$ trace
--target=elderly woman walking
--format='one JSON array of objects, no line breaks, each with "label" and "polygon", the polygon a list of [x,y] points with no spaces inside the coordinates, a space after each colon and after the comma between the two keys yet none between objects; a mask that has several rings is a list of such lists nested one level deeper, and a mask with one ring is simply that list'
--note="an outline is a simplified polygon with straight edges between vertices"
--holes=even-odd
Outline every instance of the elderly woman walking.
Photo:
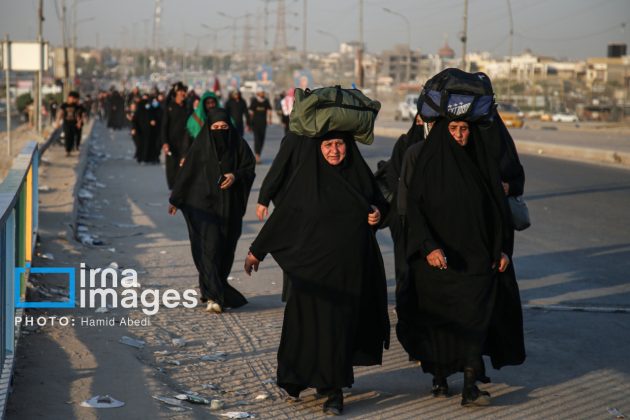
[{"label": "elderly woman walking", "polygon": [[397,312],[400,320],[396,333],[408,354],[421,362],[424,371],[433,375],[433,396],[449,396],[447,377],[456,372],[465,373],[461,404],[465,406],[490,405],[490,395],[476,386],[476,381],[485,379],[482,355],[490,356],[494,369],[523,363],[525,356],[521,307],[515,277],[510,258],[513,238],[509,212],[501,180],[498,154],[493,152],[499,139],[483,138],[477,126],[463,121],[439,120],[433,127],[418,156],[409,187],[407,205],[407,224],[408,228],[407,257],[412,296],[397,296]]},{"label": "elderly woman walking", "polygon": [[251,274],[267,254],[271,254],[291,280],[292,289],[287,302],[278,356],[277,383],[295,400],[305,388],[316,387],[318,395],[327,397],[323,407],[325,413],[339,415],[343,409],[342,388],[351,386],[354,381],[353,366],[381,364],[383,348],[389,346],[389,322],[387,312],[386,281],[381,254],[375,236],[375,230],[388,207],[351,135],[347,133],[330,132],[322,138],[305,140],[303,158],[287,188],[286,193],[252,244],[245,263],[246,273]]}]

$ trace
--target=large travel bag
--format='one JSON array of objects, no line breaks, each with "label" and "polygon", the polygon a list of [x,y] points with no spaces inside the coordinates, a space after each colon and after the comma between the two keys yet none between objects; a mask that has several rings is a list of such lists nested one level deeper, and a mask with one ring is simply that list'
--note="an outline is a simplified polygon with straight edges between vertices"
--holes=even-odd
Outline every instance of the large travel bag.
[{"label": "large travel bag", "polygon": [[352,132],[356,141],[365,144],[372,144],[374,136],[373,132],[375,120],[381,106],[380,102],[372,100],[366,96],[358,89],[343,89],[339,85],[332,87],[326,87],[312,90],[308,89],[303,90],[298,88],[295,89],[295,100],[289,122],[289,130],[299,135],[311,137],[319,137],[330,131],[339,131]]},{"label": "large travel bag", "polygon": [[450,120],[459,120],[471,122],[481,122],[491,120],[495,103],[491,80],[483,73],[468,73],[455,68],[448,68],[437,74],[426,82],[420,94],[417,104],[418,112],[424,121],[432,122],[440,118],[446,118]]}]

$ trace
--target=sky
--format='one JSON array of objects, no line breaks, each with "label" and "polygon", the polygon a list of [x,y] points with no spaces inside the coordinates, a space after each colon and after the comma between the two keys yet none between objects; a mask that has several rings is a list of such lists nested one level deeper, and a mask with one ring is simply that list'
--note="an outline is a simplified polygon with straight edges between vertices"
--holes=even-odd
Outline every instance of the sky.
[{"label": "sky", "polygon": [[[514,26],[513,51],[518,54],[529,48],[536,54],[565,59],[582,59],[595,56],[605,56],[609,42],[624,42],[630,45],[630,0],[468,0],[468,52],[488,51],[497,56],[508,55],[510,23],[507,2],[511,3]],[[364,0],[364,39],[368,52],[378,53],[397,44],[406,44],[409,37],[412,48],[424,53],[434,53],[447,41],[459,58],[462,49],[459,39],[463,26],[464,0]],[[160,46],[193,50],[199,43],[200,51],[212,51],[215,39],[202,24],[212,28],[220,28],[231,25],[233,20],[219,15],[239,16],[250,13],[252,47],[262,49],[264,0],[161,0],[162,10]],[[77,42],[79,46],[140,47],[151,45],[155,0],[77,0]],[[307,0],[307,48],[313,51],[331,51],[337,49],[337,41],[359,40],[359,0]],[[13,40],[35,40],[37,28],[36,15],[38,0],[0,0],[0,35],[8,34]],[[288,44],[301,50],[302,44],[303,0],[285,0]],[[53,44],[61,45],[61,27],[58,13],[64,0],[44,0],[44,38]],[[234,33],[230,28],[216,31],[217,48],[230,52]],[[278,0],[269,0],[269,47],[274,45]],[[237,19],[237,48],[242,48],[245,18]],[[66,0],[68,19],[72,18],[74,0]],[[401,15],[384,12],[385,7]]]}]

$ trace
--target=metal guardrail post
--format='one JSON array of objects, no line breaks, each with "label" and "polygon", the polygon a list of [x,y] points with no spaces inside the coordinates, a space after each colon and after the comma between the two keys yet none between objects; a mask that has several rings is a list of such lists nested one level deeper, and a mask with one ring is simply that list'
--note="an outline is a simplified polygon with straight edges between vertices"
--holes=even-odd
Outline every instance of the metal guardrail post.
[{"label": "metal guardrail post", "polygon": [[[0,226],[0,308],[4,307],[4,303],[6,300],[6,291],[8,279],[7,278],[7,265],[8,265],[6,241],[6,230],[4,226]],[[4,366],[5,356],[5,331],[6,325],[2,322],[0,322],[0,366]],[[3,318],[6,318],[6,314],[2,313],[4,311],[0,310]]]},{"label": "metal guardrail post", "polygon": [[32,173],[36,175],[32,177],[32,232],[33,238],[32,245],[31,249],[34,250],[36,245],[37,239],[37,235],[39,224],[39,193],[38,189],[39,179],[39,169],[40,151],[38,146],[33,156],[32,167]]},{"label": "metal guardrail post", "polygon": [[5,290],[4,303],[5,309],[4,313],[5,325],[5,355],[14,352],[15,339],[14,334],[15,329],[14,322],[15,309],[14,288],[14,278],[16,255],[15,243],[16,225],[16,210],[13,210],[6,223],[4,232],[6,253],[5,266]]}]

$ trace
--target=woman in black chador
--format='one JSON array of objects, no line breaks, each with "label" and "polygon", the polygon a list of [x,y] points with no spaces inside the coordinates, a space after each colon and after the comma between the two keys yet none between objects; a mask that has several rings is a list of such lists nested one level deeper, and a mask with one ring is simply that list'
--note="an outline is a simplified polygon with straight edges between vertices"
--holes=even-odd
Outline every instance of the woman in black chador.
[{"label": "woman in black chador", "polygon": [[174,215],[177,209],[181,209],[187,223],[194,262],[199,273],[199,282],[202,302],[207,302],[207,311],[219,313],[226,308],[237,308],[247,303],[246,299],[234,288],[228,284],[227,279],[233,263],[236,245],[242,230],[242,219],[246,209],[247,201],[255,175],[254,170],[255,163],[253,155],[248,145],[235,131],[225,110],[216,108],[208,112],[207,122],[188,152],[185,161],[176,178],[170,199],[169,213]]},{"label": "woman in black chador", "polygon": [[389,322],[387,312],[386,281],[381,254],[375,236],[375,230],[388,206],[376,184],[373,175],[360,154],[351,135],[331,132],[323,138],[303,142],[304,158],[294,174],[283,197],[251,246],[244,267],[249,275],[269,252],[288,276],[292,285],[285,311],[281,340],[278,352],[277,384],[296,400],[301,391],[309,387],[316,387],[318,394],[328,397],[323,407],[325,413],[338,414],[343,410],[342,387],[349,387],[354,383],[353,366],[381,364],[383,347],[389,346]]},{"label": "woman in black chador", "polygon": [[500,175],[498,137],[485,135],[474,125],[461,121],[440,120],[432,129],[417,159],[408,192],[407,215],[408,236],[407,241],[408,280],[412,286],[397,292],[398,338],[409,355],[421,362],[423,370],[433,375],[433,396],[449,395],[447,376],[459,371],[464,371],[464,386],[462,392],[462,405],[489,405],[490,395],[476,387],[476,380],[486,380],[483,368],[482,355],[490,356],[494,369],[523,363],[525,356],[521,305],[514,272],[510,260],[513,237],[509,213]]}]

